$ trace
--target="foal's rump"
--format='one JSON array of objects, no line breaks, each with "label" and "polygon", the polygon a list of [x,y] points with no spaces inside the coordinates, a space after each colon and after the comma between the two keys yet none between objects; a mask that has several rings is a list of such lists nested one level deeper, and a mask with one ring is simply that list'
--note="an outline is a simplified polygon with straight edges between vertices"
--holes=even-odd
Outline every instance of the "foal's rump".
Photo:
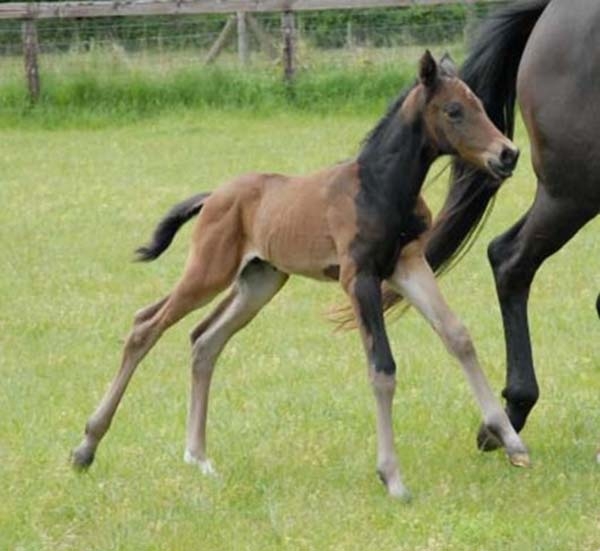
[{"label": "foal's rump", "polygon": [[199,213],[204,203],[210,195],[209,193],[199,193],[173,206],[171,209],[158,224],[149,243],[136,249],[137,260],[142,261],[151,261],[157,258],[168,248],[179,229],[184,224]]},{"label": "foal's rump", "polygon": [[[137,250],[139,260],[148,261],[158,258],[168,247],[182,225],[200,213],[193,230],[192,246],[187,264],[208,263],[226,259],[234,265],[227,269],[240,270],[245,258],[256,257],[267,261],[282,272],[299,274],[318,279],[331,279],[329,272],[339,264],[338,255],[340,235],[347,241],[354,237],[356,230],[355,196],[356,192],[356,164],[350,161],[301,177],[274,174],[250,173],[239,176],[217,188],[214,192],[197,194],[175,205],[157,225],[150,243]],[[339,237],[334,241],[333,232]]]},{"label": "foal's rump", "polygon": [[[139,247],[136,251],[138,261],[152,261],[159,257],[170,245],[176,234],[184,224],[200,213],[201,209],[208,203],[211,196],[213,205],[212,211],[215,207],[214,203],[218,201],[219,196],[227,195],[228,188],[236,185],[244,181],[248,183],[255,183],[259,175],[246,175],[240,177],[211,193],[203,192],[194,195],[174,205],[164,217],[159,222],[154,231],[150,242],[146,245]],[[215,201],[215,193],[217,196],[217,201]],[[235,197],[231,198],[235,203]]]}]

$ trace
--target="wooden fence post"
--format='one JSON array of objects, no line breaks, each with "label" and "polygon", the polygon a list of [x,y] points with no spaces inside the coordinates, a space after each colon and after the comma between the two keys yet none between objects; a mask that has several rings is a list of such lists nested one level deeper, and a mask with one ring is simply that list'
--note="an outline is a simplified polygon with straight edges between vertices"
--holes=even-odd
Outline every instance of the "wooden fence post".
[{"label": "wooden fence post", "polygon": [[274,60],[278,58],[278,54],[277,51],[271,42],[270,38],[261,27],[257,20],[250,14],[247,14],[246,17],[251,30],[259,42],[262,50],[265,52],[268,57]]},{"label": "wooden fence post", "polygon": [[33,105],[38,101],[40,93],[40,83],[37,57],[38,51],[38,40],[36,22],[32,19],[28,19],[23,22],[22,29],[22,35],[24,58],[25,70],[30,100]]},{"label": "wooden fence post", "polygon": [[464,39],[465,43],[469,44],[470,42],[472,33],[476,26],[477,20],[477,15],[475,3],[475,0],[465,0],[467,7],[467,14],[466,23],[464,29]]},{"label": "wooden fence post", "polygon": [[238,45],[238,50],[239,60],[242,66],[246,66],[248,64],[249,54],[249,48],[247,28],[247,24],[246,19],[245,12],[237,12],[237,23]]},{"label": "wooden fence post", "polygon": [[293,80],[295,69],[294,59],[295,55],[294,46],[294,14],[290,11],[284,11],[282,15],[283,50],[283,57],[284,77],[285,81],[289,83]]},{"label": "wooden fence post", "polygon": [[353,33],[352,23],[353,22],[349,21],[346,26],[346,47],[350,49],[354,48],[355,44]]},{"label": "wooden fence post", "polygon": [[211,47],[205,59],[205,64],[209,64],[213,62],[217,57],[221,51],[230,35],[232,33],[235,16],[230,15],[227,20],[217,39]]}]

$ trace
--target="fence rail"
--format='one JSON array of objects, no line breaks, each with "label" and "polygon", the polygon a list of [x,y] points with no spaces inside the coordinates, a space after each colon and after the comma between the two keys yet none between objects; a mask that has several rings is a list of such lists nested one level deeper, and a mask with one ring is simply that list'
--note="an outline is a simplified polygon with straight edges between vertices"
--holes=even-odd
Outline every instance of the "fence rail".
[{"label": "fence rail", "polygon": [[128,0],[122,1],[109,1],[59,2],[24,2],[0,4],[0,19],[34,19],[75,18],[164,15],[186,15],[247,12],[253,13],[359,9],[451,5],[461,4],[490,3],[498,2],[503,0]]},{"label": "fence rail", "polygon": [[[211,63],[220,53],[230,36],[237,31],[239,60],[243,66],[247,63],[249,56],[250,32],[271,59],[279,58],[282,63],[284,78],[291,82],[295,72],[296,50],[296,34],[295,13],[335,10],[363,10],[420,7],[467,6],[469,13],[475,13],[477,5],[490,5],[507,0],[116,0],[110,1],[93,1],[26,2],[0,3],[0,19],[10,24],[10,19],[21,25],[21,40],[25,64],[25,75],[31,101],[36,102],[40,93],[38,62],[39,45],[38,28],[46,28],[48,20],[84,20],[90,18],[100,18],[158,16],[190,16],[218,14],[229,14],[218,35],[213,35],[214,41],[205,58],[205,63]],[[281,19],[278,33],[279,40],[267,35],[253,15],[270,13]],[[346,30],[348,44],[353,42],[352,28],[348,22]],[[180,22],[181,17],[173,17]]]}]

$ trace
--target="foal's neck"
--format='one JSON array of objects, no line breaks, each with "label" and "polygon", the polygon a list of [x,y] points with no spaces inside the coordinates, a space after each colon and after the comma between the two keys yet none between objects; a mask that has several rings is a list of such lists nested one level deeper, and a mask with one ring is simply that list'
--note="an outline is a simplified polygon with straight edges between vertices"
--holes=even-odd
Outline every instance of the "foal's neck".
[{"label": "foal's neck", "polygon": [[408,117],[400,111],[391,118],[388,125],[375,140],[369,140],[358,157],[360,172],[361,188],[372,201],[377,202],[383,201],[394,206],[402,212],[412,212],[429,168],[438,155],[427,136],[421,113]]}]

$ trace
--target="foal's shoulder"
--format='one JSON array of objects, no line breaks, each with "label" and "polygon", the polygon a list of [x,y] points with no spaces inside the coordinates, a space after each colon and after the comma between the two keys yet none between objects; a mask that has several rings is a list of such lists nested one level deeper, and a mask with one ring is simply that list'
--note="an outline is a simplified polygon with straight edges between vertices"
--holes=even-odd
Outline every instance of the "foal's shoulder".
[{"label": "foal's shoulder", "polygon": [[354,160],[339,163],[322,171],[319,175],[322,186],[325,188],[328,195],[349,194],[353,196],[358,192],[359,183],[358,170],[358,163]]}]

